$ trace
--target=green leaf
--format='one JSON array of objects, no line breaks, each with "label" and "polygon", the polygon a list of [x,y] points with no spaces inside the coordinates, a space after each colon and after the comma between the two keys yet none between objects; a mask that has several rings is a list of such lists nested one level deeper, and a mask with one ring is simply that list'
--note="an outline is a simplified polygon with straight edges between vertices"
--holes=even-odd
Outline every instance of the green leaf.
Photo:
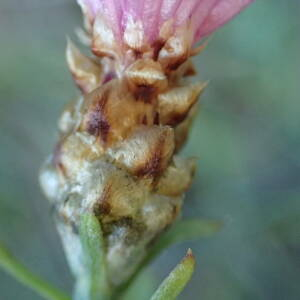
[{"label": "green leaf", "polygon": [[152,260],[156,257],[164,250],[174,244],[180,243],[188,241],[195,240],[200,239],[198,238],[208,237],[214,234],[220,230],[223,224],[219,221],[215,221],[202,219],[190,219],[188,220],[181,221],[174,225],[171,229],[161,236],[161,237],[154,246],[150,253],[145,262],[147,263]]},{"label": "green leaf", "polygon": [[9,251],[2,246],[0,246],[0,267],[4,269],[8,273],[21,283],[26,286],[30,288],[39,294],[44,298],[50,300],[70,300],[69,297],[59,290],[53,287],[42,279],[30,271],[22,264],[15,259]]},{"label": "green leaf", "polygon": [[105,252],[102,231],[98,219],[92,214],[86,214],[81,217],[80,230],[80,237],[84,252],[85,256],[86,263],[89,273],[89,282],[90,288],[89,292],[90,300],[97,300],[110,299],[110,295],[111,293],[109,285],[107,281],[106,271]]},{"label": "green leaf", "polygon": [[199,219],[190,219],[188,220],[184,220],[177,223],[168,231],[161,236],[145,258],[140,265],[138,269],[128,281],[119,288],[119,294],[121,294],[130,286],[131,286],[136,279],[144,268],[167,248],[175,244],[188,241],[195,240],[205,237],[209,237],[220,230],[222,226],[222,222],[213,220]]},{"label": "green leaf", "polygon": [[172,300],[176,299],[178,295],[182,292],[186,285],[189,281],[194,271],[195,267],[195,259],[192,253],[191,249],[189,249],[186,255],[183,259],[172,271],[169,275],[162,283],[154,294],[151,298],[151,300]]},{"label": "green leaf", "polygon": [[143,272],[128,288],[124,294],[119,298],[115,297],[119,300],[134,300],[149,299],[156,287],[155,280],[155,278],[153,274],[149,272]]}]

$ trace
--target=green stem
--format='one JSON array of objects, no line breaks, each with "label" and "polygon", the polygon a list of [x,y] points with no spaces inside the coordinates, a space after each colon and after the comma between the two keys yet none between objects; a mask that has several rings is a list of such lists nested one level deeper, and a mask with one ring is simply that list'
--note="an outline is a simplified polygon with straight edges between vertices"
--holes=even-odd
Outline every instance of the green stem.
[{"label": "green stem", "polygon": [[46,299],[51,300],[69,300],[71,299],[59,290],[53,287],[45,281],[27,269],[24,265],[19,262],[10,254],[8,250],[1,246],[0,247],[0,267],[21,283],[26,286],[30,288],[39,294]]}]

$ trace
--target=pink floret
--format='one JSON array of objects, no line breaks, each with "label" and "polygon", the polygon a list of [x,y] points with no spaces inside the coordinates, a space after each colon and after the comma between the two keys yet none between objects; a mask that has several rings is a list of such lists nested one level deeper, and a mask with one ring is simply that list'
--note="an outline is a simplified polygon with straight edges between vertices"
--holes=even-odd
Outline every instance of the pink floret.
[{"label": "pink floret", "polygon": [[91,21],[95,18],[97,14],[102,14],[109,22],[117,37],[121,38],[127,23],[130,18],[136,21],[142,22],[145,35],[150,42],[154,42],[158,37],[159,31],[163,23],[171,19],[173,20],[175,28],[189,21],[193,23],[193,29],[196,43],[202,38],[210,34],[225,24],[254,0],[77,0]]}]

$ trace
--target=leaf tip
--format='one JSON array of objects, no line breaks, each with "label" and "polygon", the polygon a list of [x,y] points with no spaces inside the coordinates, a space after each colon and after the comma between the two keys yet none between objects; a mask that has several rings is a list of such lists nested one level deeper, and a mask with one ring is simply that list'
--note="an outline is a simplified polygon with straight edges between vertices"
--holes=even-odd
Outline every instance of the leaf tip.
[{"label": "leaf tip", "polygon": [[194,259],[195,261],[195,258],[191,248],[188,248],[185,258]]},{"label": "leaf tip", "polygon": [[187,252],[185,256],[182,260],[181,264],[185,265],[189,265],[192,270],[194,270],[196,262],[196,260],[191,248],[190,247],[187,251]]}]

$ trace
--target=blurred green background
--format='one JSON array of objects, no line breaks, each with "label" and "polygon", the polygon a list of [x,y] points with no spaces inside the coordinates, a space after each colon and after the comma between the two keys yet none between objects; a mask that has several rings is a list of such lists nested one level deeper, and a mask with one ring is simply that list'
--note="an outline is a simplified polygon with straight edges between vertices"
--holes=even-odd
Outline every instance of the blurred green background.
[{"label": "blurred green background", "polygon": [[[300,0],[258,0],[235,20],[214,35],[207,50],[196,59],[200,79],[210,79],[210,85],[201,100],[202,108],[184,152],[199,157],[199,166],[195,182],[187,196],[183,216],[188,217],[203,217],[223,220],[225,224],[223,230],[212,238],[173,247],[155,262],[148,272],[152,274],[153,281],[140,285],[144,300],[182,256],[187,247],[192,247],[198,261],[196,273],[187,289],[179,299],[224,300],[254,299],[291,300],[300,299],[300,83]],[[74,28],[81,25],[81,14],[74,0],[1,0],[0,7],[0,241],[5,243],[17,257],[33,270],[61,288],[71,291],[72,281],[52,219],[50,206],[41,193],[37,182],[38,170],[44,159],[52,150],[57,136],[56,123],[64,104],[78,93],[73,84],[66,66],[64,55],[67,34],[74,36]],[[42,299],[0,271],[0,300],[36,300]]]}]

